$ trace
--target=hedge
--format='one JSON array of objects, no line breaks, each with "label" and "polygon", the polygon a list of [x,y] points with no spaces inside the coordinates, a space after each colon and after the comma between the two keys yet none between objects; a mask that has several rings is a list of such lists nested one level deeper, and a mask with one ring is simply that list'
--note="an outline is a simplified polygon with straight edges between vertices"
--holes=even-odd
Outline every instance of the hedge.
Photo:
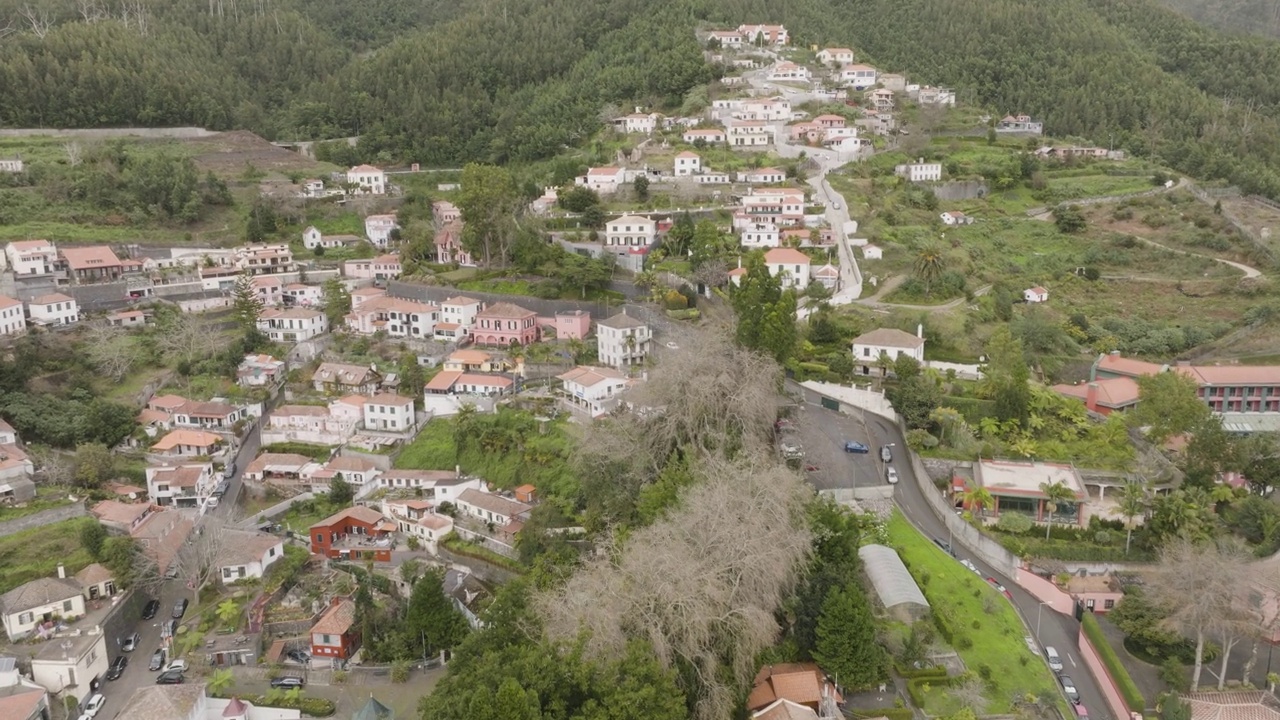
[{"label": "hedge", "polygon": [[1146,709],[1145,699],[1103,633],[1093,613],[1085,612],[1082,621],[1082,627],[1085,634],[1101,658],[1109,674],[1119,689],[1130,710],[1141,713]]},{"label": "hedge", "polygon": [[904,667],[899,665],[895,665],[895,669],[898,674],[905,679],[932,677],[945,677],[947,674],[946,668],[938,665],[922,668]]},{"label": "hedge", "polygon": [[303,714],[315,717],[328,717],[336,713],[336,706],[334,702],[323,698],[313,697],[301,697],[295,701],[284,698],[274,699],[264,695],[243,694],[236,692],[235,696],[255,706],[292,709],[300,710]]},{"label": "hedge", "polygon": [[907,685],[908,692],[914,705],[919,708],[924,708],[926,704],[926,699],[921,688],[925,685],[935,688],[943,688],[952,686],[962,680],[961,676],[943,677],[918,677],[908,680]]}]

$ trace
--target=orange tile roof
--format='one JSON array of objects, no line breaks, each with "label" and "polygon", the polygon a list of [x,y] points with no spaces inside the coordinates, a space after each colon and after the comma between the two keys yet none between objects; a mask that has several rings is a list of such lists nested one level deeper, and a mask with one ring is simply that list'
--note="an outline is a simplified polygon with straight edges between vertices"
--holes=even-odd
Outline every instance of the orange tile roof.
[{"label": "orange tile roof", "polygon": [[450,390],[464,373],[460,371],[444,371],[439,373],[435,376],[425,385],[425,389],[431,391],[439,391],[441,392]]},{"label": "orange tile roof", "polygon": [[451,354],[446,360],[446,362],[454,362],[468,364],[481,364],[491,361],[492,354],[479,350],[469,349],[467,350],[458,350]]},{"label": "orange tile roof", "polygon": [[342,635],[349,631],[354,622],[356,611],[355,603],[350,600],[342,600],[327,610],[311,629],[312,633],[335,635]]},{"label": "orange tile roof", "polygon": [[94,246],[82,248],[62,248],[59,253],[72,271],[112,267],[119,267],[121,262],[112,250],[106,246]]},{"label": "orange tile roof", "polygon": [[1118,355],[1107,354],[1100,358],[1096,366],[1099,371],[1131,376],[1135,377],[1140,376],[1157,374],[1164,370],[1164,366],[1157,364],[1125,357]]},{"label": "orange tile roof", "polygon": [[766,264],[801,264],[808,265],[811,261],[807,255],[800,251],[793,248],[774,248],[765,253],[764,259]]},{"label": "orange tile roof", "polygon": [[60,293],[49,293],[35,298],[30,301],[30,305],[48,305],[63,302],[73,301],[73,298]]},{"label": "orange tile roof", "polygon": [[514,304],[505,302],[498,302],[479,312],[477,317],[488,318],[515,319],[522,319],[531,316],[536,316],[536,313]]},{"label": "orange tile roof", "polygon": [[375,525],[383,520],[382,514],[376,510],[363,506],[353,506],[340,511],[311,526],[312,528],[321,527],[330,527],[336,525],[349,518],[367,525]]},{"label": "orange tile roof", "polygon": [[157,443],[152,446],[152,450],[167,451],[181,445],[202,448],[210,447],[221,442],[221,438],[213,433],[184,429],[180,429],[169,432]]}]

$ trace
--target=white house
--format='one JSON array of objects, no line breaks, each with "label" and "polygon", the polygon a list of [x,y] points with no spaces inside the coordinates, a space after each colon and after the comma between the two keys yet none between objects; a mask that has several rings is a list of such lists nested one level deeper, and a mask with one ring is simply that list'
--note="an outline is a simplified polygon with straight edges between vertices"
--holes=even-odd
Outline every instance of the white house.
[{"label": "white house", "polygon": [[586,175],[575,177],[575,185],[586,187],[602,195],[614,194],[625,183],[625,173],[623,169],[618,167],[600,167],[596,168],[589,168]]},{"label": "white house", "polygon": [[810,258],[801,251],[791,248],[775,248],[766,252],[764,258],[765,264],[771,275],[781,278],[781,286],[784,290],[791,288],[802,290],[808,286],[810,281]]},{"label": "white house", "polygon": [[556,377],[562,381],[563,400],[571,407],[585,412],[592,418],[600,417],[612,411],[624,391],[630,386],[631,382],[626,375],[615,369],[589,366],[579,366]]},{"label": "white house", "polygon": [[927,163],[921,158],[915,163],[903,164],[895,166],[894,174],[904,178],[911,182],[941,181],[942,171],[942,163]]},{"label": "white house", "polygon": [[739,182],[743,182],[757,184],[772,184],[784,182],[786,179],[786,175],[784,171],[771,167],[767,167],[740,172],[738,178]]},{"label": "white house", "polygon": [[225,585],[242,579],[252,579],[261,578],[269,567],[284,556],[283,537],[266,533],[227,529],[223,531],[222,552],[217,561],[221,579]]},{"label": "white house", "polygon": [[805,201],[803,190],[795,188],[752,188],[748,195],[742,196],[742,213],[735,214],[734,227],[739,230],[756,223],[771,223],[782,227],[803,224]]},{"label": "white house", "polygon": [[785,80],[808,81],[810,77],[810,72],[807,67],[788,61],[777,63],[771,70],[770,75],[770,80]]},{"label": "white house", "polygon": [[24,171],[24,161],[19,158],[4,158],[0,160],[0,172],[19,173]]},{"label": "white house", "polygon": [[391,241],[391,235],[393,231],[399,229],[395,214],[379,214],[377,215],[370,215],[365,218],[365,233],[370,243],[379,248],[386,248]]},{"label": "white house", "polygon": [[854,59],[854,54],[852,50],[847,48],[827,48],[817,52],[817,60],[824,64],[830,64],[834,63],[842,65],[852,63]]},{"label": "white house", "polygon": [[435,325],[435,338],[447,341],[458,341],[468,335],[475,324],[477,315],[482,308],[480,301],[475,299],[463,296],[453,296],[443,301],[441,305],[440,321]]},{"label": "white house", "polygon": [[685,131],[682,135],[682,140],[687,143],[691,144],[695,144],[700,141],[707,144],[713,144],[724,143],[726,140],[726,135],[723,129],[692,129]]},{"label": "white house", "polygon": [[724,48],[737,48],[742,46],[745,39],[742,34],[734,31],[712,31],[708,33],[708,41],[715,40]]},{"label": "white house", "polygon": [[51,274],[57,264],[58,254],[56,246],[47,240],[31,240],[29,241],[13,241],[6,246],[5,252],[10,270],[17,276]]},{"label": "white house", "polygon": [[789,101],[781,97],[768,97],[766,98],[752,98],[743,100],[732,114],[735,119],[753,121],[786,121],[792,118],[792,107]]},{"label": "white house", "polygon": [[747,147],[766,146],[773,142],[773,127],[767,121],[745,120],[733,122],[728,129],[729,145],[736,147]]},{"label": "white house", "polygon": [[515,520],[522,519],[532,508],[532,506],[498,495],[470,488],[460,493],[454,504],[460,513],[500,527],[506,525]]},{"label": "white house", "polygon": [[383,471],[371,461],[360,457],[338,455],[332,458],[322,467],[310,469],[302,478],[310,484],[313,493],[328,493],[334,480],[339,477],[360,492],[360,488],[371,485]]},{"label": "white house", "polygon": [[402,432],[411,430],[415,425],[414,399],[390,393],[380,393],[366,400],[363,406],[363,419],[365,428],[371,430]]},{"label": "white house", "polygon": [[633,215],[625,215],[606,223],[605,246],[649,247],[657,241],[657,223],[653,220],[645,217]]},{"label": "white house", "polygon": [[439,306],[384,295],[364,301],[343,319],[347,329],[358,334],[370,335],[384,330],[390,337],[431,337],[439,320]]},{"label": "white house", "polygon": [[318,306],[323,302],[324,292],[323,287],[318,285],[309,285],[301,283],[291,283],[283,286],[281,293],[281,300],[286,307],[305,307]]},{"label": "white house", "polygon": [[693,152],[685,151],[675,155],[674,166],[674,172],[675,176],[680,177],[692,175],[700,173],[702,169],[701,160],[700,156]]},{"label": "white house", "polygon": [[737,31],[748,44],[756,44],[780,46],[788,45],[789,36],[785,27],[781,25],[744,24],[738,27]]},{"label": "white house", "polygon": [[841,67],[839,74],[839,80],[853,89],[860,90],[875,86],[877,79],[877,70],[873,67],[862,64],[852,64]]},{"label": "white house", "polygon": [[754,223],[742,229],[740,236],[740,244],[746,248],[776,248],[780,246],[781,234],[778,227],[772,223],[764,222],[762,223]]},{"label": "white house", "polygon": [[1038,303],[1047,302],[1049,295],[1047,289],[1037,286],[1024,290],[1024,301],[1028,303]]},{"label": "white house", "polygon": [[378,195],[385,194],[387,190],[386,177],[385,172],[375,166],[367,165],[358,165],[347,171],[347,183],[357,186],[354,194],[373,194]]},{"label": "white house", "polygon": [[31,661],[32,678],[35,683],[54,693],[66,692],[83,698],[88,696],[92,681],[102,677],[109,667],[110,660],[105,637],[100,628],[94,627],[95,631],[58,639],[46,644]]},{"label": "white house", "polygon": [[878,246],[869,243],[862,246],[864,258],[869,260],[874,259],[878,260],[883,258],[883,250]]},{"label": "white house", "polygon": [[314,226],[308,226],[303,233],[303,245],[308,249],[324,248],[329,249],[357,243],[360,239],[353,235],[346,234],[326,235]]},{"label": "white house", "polygon": [[621,368],[643,363],[652,348],[652,330],[647,324],[626,314],[625,310],[609,318],[597,321],[596,328],[598,357],[600,362],[616,368]]},{"label": "white house", "polygon": [[328,407],[315,405],[282,405],[271,411],[262,430],[262,443],[267,444],[278,442],[304,442],[326,445],[339,445],[347,442],[354,433],[362,416],[363,398],[361,398],[354,417],[333,410],[346,408],[346,404],[339,401],[332,402]]},{"label": "white house", "polygon": [[948,107],[954,107],[956,103],[955,91],[949,89],[927,86],[919,88],[916,92],[916,98],[918,103],[923,106]]},{"label": "white house", "polygon": [[916,335],[892,328],[880,328],[863,334],[855,338],[852,343],[852,354],[855,365],[860,368],[864,375],[869,375],[882,354],[892,361],[901,356],[912,357],[920,363],[924,364],[924,341],[922,327],[918,327]]},{"label": "white house", "polygon": [[1033,120],[1030,116],[1021,114],[1016,116],[1010,115],[1005,117],[997,123],[995,130],[999,132],[1037,134],[1043,134],[1043,123],[1038,121]]},{"label": "white house", "polygon": [[59,564],[58,577],[50,578],[38,578],[19,586],[0,596],[0,612],[6,632],[11,641],[23,638],[37,629],[38,625],[56,617],[67,620],[75,619],[86,614],[85,602],[80,584],[73,579],[65,577],[65,569]]},{"label": "white house", "polygon": [[286,371],[286,363],[266,354],[246,355],[237,370],[237,383],[244,387],[265,387],[273,384],[282,378]]},{"label": "white house", "polygon": [[22,303],[16,299],[5,296],[0,296],[0,335],[12,335],[20,333],[26,330],[26,319]]},{"label": "white house", "polygon": [[327,315],[319,309],[297,307],[285,309],[268,308],[262,311],[257,322],[258,330],[275,342],[301,342],[320,336],[329,330]]},{"label": "white house", "polygon": [[829,290],[836,290],[840,278],[838,268],[828,263],[817,269],[811,272],[812,279],[816,281]]},{"label": "white house", "polygon": [[948,211],[940,214],[940,218],[944,224],[950,226],[966,225],[974,223],[974,218],[960,211]]},{"label": "white house", "polygon": [[52,293],[37,297],[28,302],[28,314],[32,323],[41,326],[53,326],[73,324],[79,320],[79,309],[76,300],[60,293]]},{"label": "white house", "polygon": [[615,128],[628,134],[651,134],[657,127],[658,120],[661,116],[655,113],[644,113],[636,112],[613,120]]},{"label": "white house", "polygon": [[219,483],[214,473],[212,463],[206,462],[167,466],[149,466],[144,469],[148,493],[152,502],[159,505],[194,508],[203,506]]}]

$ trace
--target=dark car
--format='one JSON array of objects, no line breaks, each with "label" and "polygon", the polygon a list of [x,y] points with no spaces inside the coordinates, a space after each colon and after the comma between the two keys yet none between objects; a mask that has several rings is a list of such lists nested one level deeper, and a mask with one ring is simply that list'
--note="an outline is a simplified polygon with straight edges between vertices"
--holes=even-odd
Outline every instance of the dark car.
[{"label": "dark car", "polygon": [[1073,704],[1079,704],[1081,700],[1078,692],[1071,677],[1066,675],[1060,675],[1059,679],[1063,689],[1064,693]]},{"label": "dark car", "polygon": [[162,637],[171,637],[177,634],[179,623],[177,619],[172,619],[163,623],[161,633]]},{"label": "dark car", "polygon": [[882,462],[887,463],[892,462],[893,458],[892,453],[889,446],[885,445],[880,447],[880,453]]},{"label": "dark car", "polygon": [[844,451],[850,453],[865,454],[870,452],[868,446],[862,443],[854,441],[846,441],[844,445]]},{"label": "dark car", "polygon": [[143,620],[149,620],[155,618],[160,606],[160,602],[157,600],[151,600],[146,605],[143,612],[142,617]]},{"label": "dark car", "polygon": [[180,600],[175,604],[172,615],[173,618],[178,619],[183,617],[189,605],[189,600],[184,598]]},{"label": "dark car", "polygon": [[164,649],[157,649],[153,654],[150,661],[149,668],[150,671],[159,671],[163,668],[167,658],[166,653]]},{"label": "dark car", "polygon": [[933,542],[946,552],[954,557],[955,555],[954,551],[950,543],[934,536]]},{"label": "dark car", "polygon": [[300,688],[304,686],[306,682],[300,677],[292,676],[276,677],[270,681],[271,688],[283,689]]},{"label": "dark car", "polygon": [[156,684],[182,684],[184,681],[184,674],[180,671],[167,671],[157,676],[156,680]]},{"label": "dark car", "polygon": [[121,639],[121,647],[124,652],[132,652],[140,645],[140,635],[136,632],[135,632]]},{"label": "dark car", "polygon": [[111,664],[106,674],[106,679],[114,681],[120,678],[128,663],[128,656],[120,655]]},{"label": "dark car", "polygon": [[287,650],[286,655],[287,659],[302,664],[306,664],[310,662],[311,658],[308,652],[297,649]]}]

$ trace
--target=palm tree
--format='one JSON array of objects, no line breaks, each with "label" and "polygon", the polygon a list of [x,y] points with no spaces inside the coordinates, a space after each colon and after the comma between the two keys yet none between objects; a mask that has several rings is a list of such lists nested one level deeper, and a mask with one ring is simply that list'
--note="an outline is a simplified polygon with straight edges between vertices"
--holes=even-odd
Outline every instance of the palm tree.
[{"label": "palm tree", "polygon": [[1134,518],[1145,513],[1148,506],[1147,489],[1141,484],[1131,482],[1123,487],[1118,505],[1120,511],[1126,519],[1127,536],[1126,543],[1126,556],[1129,551],[1132,534],[1132,523]]},{"label": "palm tree", "polygon": [[240,615],[241,609],[239,604],[234,599],[228,598],[218,605],[216,609],[217,616],[221,624],[225,626],[230,624]]},{"label": "palm tree", "polygon": [[1057,511],[1059,505],[1076,501],[1076,493],[1062,482],[1046,483],[1040,483],[1040,490],[1046,496],[1044,502],[1048,512],[1046,531],[1046,540],[1049,539],[1052,523],[1053,513]]},{"label": "palm tree", "polygon": [[207,683],[207,689],[210,695],[216,696],[228,690],[234,683],[234,673],[228,668],[214,670]]},{"label": "palm tree", "polygon": [[971,509],[976,509],[980,518],[985,516],[985,511],[995,507],[995,502],[994,498],[986,488],[980,486],[976,486],[964,492],[963,499],[966,505]]},{"label": "palm tree", "polygon": [[930,295],[932,282],[936,281],[941,275],[945,267],[945,258],[941,245],[931,243],[922,248],[917,255],[914,264],[915,275],[925,284],[925,296]]},{"label": "palm tree", "polygon": [[881,377],[887,376],[888,369],[893,366],[893,361],[886,352],[882,350],[876,359],[875,363],[881,371]]}]

